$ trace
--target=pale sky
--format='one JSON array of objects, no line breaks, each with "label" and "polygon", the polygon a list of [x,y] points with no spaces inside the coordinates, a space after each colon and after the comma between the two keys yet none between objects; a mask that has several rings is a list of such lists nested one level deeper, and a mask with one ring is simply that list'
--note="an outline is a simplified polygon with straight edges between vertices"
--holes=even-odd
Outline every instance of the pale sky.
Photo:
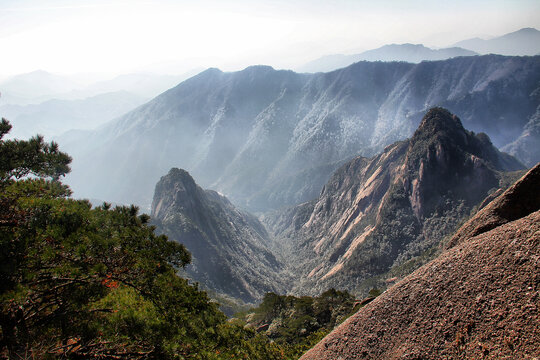
[{"label": "pale sky", "polygon": [[443,47],[474,36],[497,36],[526,27],[540,28],[540,0],[461,0],[445,1],[423,0],[327,0],[250,0],[152,0],[0,0],[0,75],[11,75],[40,69],[60,74],[91,72],[118,74],[144,70],[168,73],[212,66],[227,70],[237,70],[253,64],[266,64],[279,68],[292,68],[324,55],[336,53],[355,53],[391,43],[422,43],[428,46]]}]

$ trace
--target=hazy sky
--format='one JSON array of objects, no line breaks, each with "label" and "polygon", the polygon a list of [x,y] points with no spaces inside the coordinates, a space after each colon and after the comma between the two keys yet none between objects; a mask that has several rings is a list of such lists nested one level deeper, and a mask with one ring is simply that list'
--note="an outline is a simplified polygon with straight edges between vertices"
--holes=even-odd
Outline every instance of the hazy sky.
[{"label": "hazy sky", "polygon": [[146,1],[132,0],[0,0],[0,75],[8,75],[41,69],[56,73],[98,72],[109,73],[125,73],[142,70],[180,73],[189,69],[212,66],[227,70],[236,70],[252,64],[267,64],[279,68],[291,68],[323,55],[334,53],[353,53],[381,46],[385,44],[410,42],[442,47],[467,38],[478,36],[500,35],[526,27],[540,28],[540,0],[455,0],[451,1],[409,0],[262,0],[175,0]]}]

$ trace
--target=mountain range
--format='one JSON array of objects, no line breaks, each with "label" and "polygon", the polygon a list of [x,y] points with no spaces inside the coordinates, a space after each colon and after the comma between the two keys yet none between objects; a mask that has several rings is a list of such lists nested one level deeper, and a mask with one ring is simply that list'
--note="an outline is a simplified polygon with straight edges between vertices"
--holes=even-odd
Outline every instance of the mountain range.
[{"label": "mountain range", "polygon": [[394,143],[372,158],[357,157],[346,163],[333,174],[318,198],[306,203],[265,214],[262,223],[254,216],[235,207],[228,199],[216,192],[200,188],[187,171],[174,168],[156,184],[151,214],[158,231],[185,245],[192,255],[193,261],[186,269],[186,276],[222,297],[244,303],[257,303],[267,292],[317,295],[331,288],[347,290],[355,294],[366,294],[374,288],[386,288],[388,278],[401,278],[437,254],[444,239],[455,231],[463,220],[489,195],[508,186],[525,167],[515,158],[496,149],[484,133],[475,134],[464,129],[458,117],[441,108],[433,108],[427,112],[412,138]]},{"label": "mountain range", "polygon": [[327,55],[309,62],[297,68],[298,72],[327,72],[348,66],[359,61],[402,61],[416,63],[427,61],[442,60],[460,56],[472,56],[482,54],[496,54],[512,56],[538,55],[540,51],[540,31],[533,28],[524,28],[517,31],[487,40],[478,38],[464,40],[445,48],[430,48],[420,44],[392,44],[360,53],[347,55],[339,54]]},{"label": "mountain range", "polygon": [[526,55],[530,56],[537,55],[540,51],[540,31],[533,28],[523,28],[523,29],[497,37],[490,39],[485,39],[475,38],[461,41],[455,44],[456,47],[460,47],[474,51],[480,54],[489,54],[489,53],[505,55]]},{"label": "mountain range", "polygon": [[379,48],[356,54],[348,55],[338,54],[325,56],[309,62],[298,68],[297,71],[310,73],[331,71],[348,66],[359,61],[383,61],[387,62],[394,61],[400,61],[412,63],[418,63],[422,61],[428,61],[443,60],[460,56],[470,56],[479,55],[476,52],[459,47],[455,47],[438,49],[432,49],[421,44],[413,44],[408,43],[404,44],[395,44],[385,45]]},{"label": "mountain range", "polygon": [[511,144],[515,154],[529,165],[538,161],[536,149],[520,144],[538,139],[538,133],[529,130],[540,103],[540,57],[508,57],[491,55],[459,58],[417,64],[401,63],[360,62],[331,73],[301,74],[258,65],[238,72],[225,73],[213,68],[202,72],[98,130],[86,133],[65,149],[74,157],[73,170],[66,180],[78,196],[108,200],[120,203],[135,203],[149,209],[155,182],[173,166],[187,169],[202,186],[220,191],[241,207],[254,211],[264,211],[297,204],[317,197],[322,187],[337,168],[357,155],[372,156],[391,143],[412,136],[424,113],[432,106],[442,106],[459,115],[465,127],[476,132],[485,132],[497,148]]},{"label": "mountain range", "polygon": [[119,75],[111,79],[106,78],[102,75],[63,75],[53,74],[43,70],[39,70],[9,77],[0,82],[1,104],[6,105],[20,105],[39,104],[51,100],[80,100],[107,93],[128,92],[134,96],[147,99],[152,98],[196,73],[192,72],[178,75],[168,75],[149,73],[135,73]]}]

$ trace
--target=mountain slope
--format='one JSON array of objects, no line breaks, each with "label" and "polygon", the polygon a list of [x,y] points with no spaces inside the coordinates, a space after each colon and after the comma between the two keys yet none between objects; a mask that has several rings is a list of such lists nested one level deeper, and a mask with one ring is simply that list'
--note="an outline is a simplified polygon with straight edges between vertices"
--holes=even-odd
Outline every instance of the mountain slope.
[{"label": "mountain slope", "polygon": [[400,61],[412,63],[418,63],[422,61],[428,61],[443,60],[460,56],[470,56],[479,55],[475,52],[457,47],[438,49],[432,49],[419,44],[408,44],[395,44],[385,45],[379,48],[352,55],[328,55],[312,61],[298,68],[298,72],[306,72],[310,73],[331,71],[348,66],[359,61]]},{"label": "mountain slope", "polygon": [[486,131],[496,146],[503,146],[518,139],[540,103],[540,57],[473,56],[418,64],[361,62],[331,73],[301,74],[259,66],[232,73],[224,73],[216,69],[210,69],[184,82],[78,142],[76,148],[66,148],[74,158],[73,170],[66,180],[75,191],[76,196],[107,199],[120,203],[132,202],[148,207],[151,202],[152,190],[159,176],[174,166],[188,169],[203,186],[219,190],[241,206],[254,211],[264,211],[313,199],[336,168],[356,155],[372,156],[392,142],[411,136],[426,110],[439,104],[460,115],[465,126],[474,131]]},{"label": "mountain slope", "polygon": [[537,54],[540,50],[540,31],[533,28],[524,28],[517,31],[500,36],[492,39],[486,40],[477,38],[465,40],[457,43],[453,46],[459,47],[477,52],[481,54],[486,54],[491,53],[495,54],[519,56],[526,55],[532,56]]},{"label": "mountain slope", "polygon": [[540,252],[540,204],[538,196],[534,199],[535,205],[519,217],[491,226],[487,213],[509,212],[518,203],[529,200],[530,190],[537,190],[540,183],[540,166],[539,164],[495,202],[468,222],[475,225],[481,231],[472,232],[464,230],[471,225],[466,225],[458,233],[464,234],[459,243],[391,288],[350,318],[305,355],[301,359],[367,359],[382,358],[387,359],[410,358],[436,359],[445,358],[535,358],[539,356],[540,327],[538,327],[538,287],[540,283],[538,259]]},{"label": "mountain slope", "polygon": [[380,276],[433,248],[447,235],[454,231],[461,220],[492,191],[498,188],[504,177],[503,172],[523,169],[523,165],[509,155],[499,152],[484,133],[476,134],[466,131],[457,117],[440,107],[428,111],[412,138],[387,147],[383,153],[370,159],[358,157],[336,171],[317,199],[265,220],[285,248],[284,253],[291,253],[289,261],[299,279],[294,291],[300,293],[316,293],[332,287],[364,293],[376,284]]},{"label": "mountain slope", "polygon": [[158,228],[158,232],[166,234],[169,238],[185,245],[192,255],[192,263],[186,267],[187,275],[194,280],[203,284],[207,289],[250,303],[260,300],[266,292],[284,292],[280,272],[282,265],[267,248],[268,235],[260,222],[253,216],[238,210],[223,196],[214,191],[201,189],[186,171],[174,168],[157,183],[152,208],[152,215]]}]

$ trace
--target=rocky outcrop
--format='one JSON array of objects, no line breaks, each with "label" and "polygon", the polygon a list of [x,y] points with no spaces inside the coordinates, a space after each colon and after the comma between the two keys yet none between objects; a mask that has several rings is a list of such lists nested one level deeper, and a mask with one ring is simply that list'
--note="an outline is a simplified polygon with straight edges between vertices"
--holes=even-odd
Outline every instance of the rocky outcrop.
[{"label": "rocky outcrop", "polygon": [[203,285],[206,289],[210,289],[215,293],[250,303],[260,300],[265,293],[270,291],[283,292],[284,285],[281,273],[282,265],[268,248],[268,235],[260,222],[253,216],[237,209],[223,196],[214,191],[204,190],[198,186],[187,171],[174,168],[157,183],[152,208],[152,216],[158,232],[166,234],[169,238],[185,245],[192,255],[192,263],[186,267],[187,276]]},{"label": "rocky outcrop", "polygon": [[[442,106],[459,115],[465,127],[476,132],[485,132],[497,147],[506,146],[524,134],[524,128],[540,104],[540,57],[509,57],[490,55],[458,58],[414,64],[403,63],[361,62],[330,73],[302,74],[259,66],[231,73],[210,69],[182,83],[92,134],[88,134],[68,150],[73,157],[72,172],[66,179],[77,196],[106,199],[117,202],[134,203],[147,207],[151,202],[152,190],[160,175],[175,167],[187,168],[204,187],[210,187],[224,193],[237,204],[252,211],[264,211],[297,204],[318,197],[321,188],[340,165],[357,155],[372,156],[396,141],[406,139],[414,133],[424,113],[433,106]],[[536,163],[535,148],[526,146],[511,147],[514,154]]]},{"label": "rocky outcrop", "polygon": [[[381,359],[502,358],[523,359],[540,357],[540,328],[538,324],[538,299],[540,279],[540,215],[537,191],[540,185],[540,165],[538,165],[500,197],[475,216],[457,232],[459,240],[448,250],[398,283],[360,310],[304,355],[301,359]],[[512,209],[521,202],[534,205],[524,208]],[[499,214],[503,220],[492,221],[493,214]]]},{"label": "rocky outcrop", "polygon": [[[389,146],[379,155],[369,159],[358,157],[341,167],[324,187],[318,199],[266,217],[264,221],[288,254],[299,279],[294,291],[301,293],[317,293],[331,287],[340,288],[364,294],[373,286],[384,286],[385,274],[405,266],[409,260],[421,258],[427,252],[437,248],[441,240],[455,231],[460,223],[489,193],[499,188],[506,177],[506,172],[525,168],[515,159],[497,150],[485,134],[475,134],[464,129],[459,118],[443,109],[435,108],[427,112],[412,138]],[[399,271],[392,276],[405,274]]]}]

